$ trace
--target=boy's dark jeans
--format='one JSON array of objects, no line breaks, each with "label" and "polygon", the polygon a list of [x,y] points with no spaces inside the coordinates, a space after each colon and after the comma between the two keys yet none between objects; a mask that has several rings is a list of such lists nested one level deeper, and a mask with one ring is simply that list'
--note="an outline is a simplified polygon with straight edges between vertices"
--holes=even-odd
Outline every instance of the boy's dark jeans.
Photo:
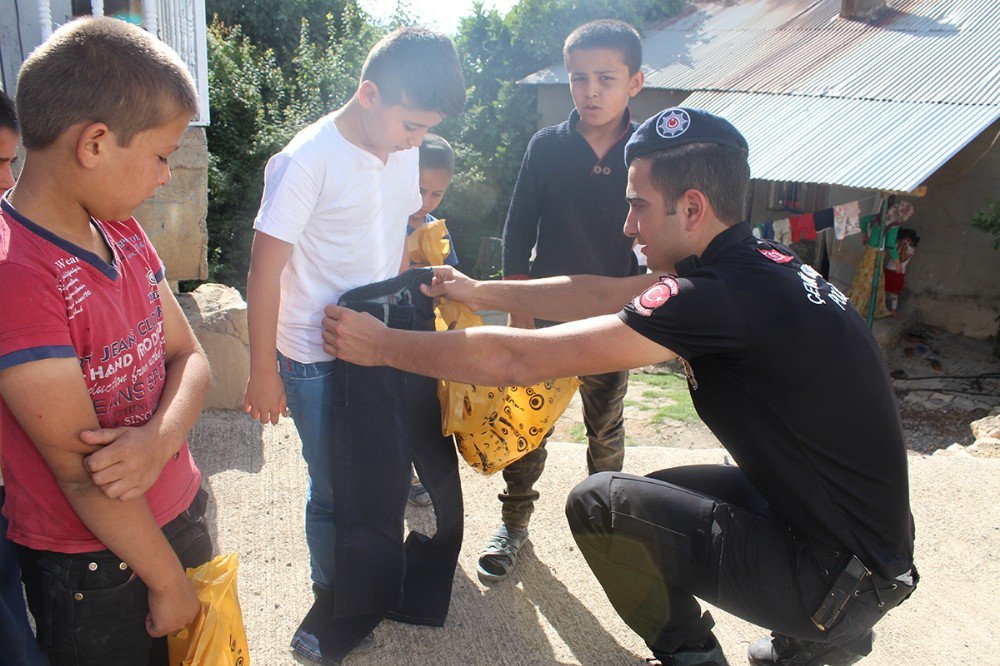
[{"label": "boy's dark jeans", "polygon": [[[108,550],[90,553],[70,554],[34,550],[18,545],[20,564],[30,609],[36,621],[38,643],[53,665],[105,666],[168,665],[166,638],[153,639],[146,631],[145,622],[148,611],[147,587],[118,557]],[[185,568],[196,567],[212,557],[212,543],[204,518],[208,494],[201,488],[188,509],[161,529]]]},{"label": "boy's dark jeans", "polygon": [[[464,511],[454,441],[442,435],[436,380],[386,367],[361,367],[336,359],[332,365],[332,437],[330,454],[335,532],[334,580],[330,590],[322,590],[292,639],[293,650],[322,664],[336,664],[385,617],[411,624],[443,626],[449,607],[453,580],[463,536]],[[354,289],[342,296],[341,305],[376,316],[393,329],[433,331],[433,303],[417,289],[431,280],[431,269],[412,269],[392,279]],[[411,461],[432,499],[436,518],[436,532],[432,537],[413,531],[403,541],[404,517],[410,485]]]}]

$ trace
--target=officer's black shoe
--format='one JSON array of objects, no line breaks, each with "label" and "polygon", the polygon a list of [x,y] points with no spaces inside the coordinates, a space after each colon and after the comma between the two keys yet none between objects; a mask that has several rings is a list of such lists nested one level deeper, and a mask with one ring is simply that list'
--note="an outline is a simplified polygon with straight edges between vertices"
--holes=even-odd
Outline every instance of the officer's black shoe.
[{"label": "officer's black shoe", "polygon": [[710,635],[710,643],[704,646],[694,647],[683,646],[671,654],[658,654],[653,658],[647,660],[648,666],[728,666],[728,662],[725,657],[720,645],[714,635]]},{"label": "officer's black shoe", "polygon": [[771,637],[764,637],[751,644],[748,650],[749,664],[756,666],[837,666],[853,664],[862,659],[862,655],[858,655],[831,643],[812,642],[772,633]]}]

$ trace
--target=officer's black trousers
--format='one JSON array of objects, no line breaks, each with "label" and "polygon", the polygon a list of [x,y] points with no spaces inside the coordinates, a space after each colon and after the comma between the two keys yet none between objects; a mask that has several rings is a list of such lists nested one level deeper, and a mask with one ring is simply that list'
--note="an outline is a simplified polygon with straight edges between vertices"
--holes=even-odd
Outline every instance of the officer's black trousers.
[{"label": "officer's black trousers", "polygon": [[707,638],[712,626],[711,616],[702,614],[695,596],[760,626],[800,639],[831,642],[862,655],[871,651],[871,627],[884,612],[900,601],[902,595],[882,596],[890,602],[879,609],[871,592],[849,601],[839,622],[826,632],[818,630],[810,619],[845,561],[845,554],[820,550],[798,542],[769,508],[767,503],[736,466],[691,466],[658,471],[645,477],[613,472],[600,473],[586,479],[571,492],[566,507],[570,528],[585,558],[622,619],[641,636],[656,655],[670,654],[685,644],[697,644]]}]

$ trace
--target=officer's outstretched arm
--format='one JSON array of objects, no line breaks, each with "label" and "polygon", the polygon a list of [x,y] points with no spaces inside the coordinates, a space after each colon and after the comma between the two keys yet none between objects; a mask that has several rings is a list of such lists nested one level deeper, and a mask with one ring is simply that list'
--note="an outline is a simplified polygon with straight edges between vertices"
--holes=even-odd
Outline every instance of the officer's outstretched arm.
[{"label": "officer's outstretched arm", "polygon": [[329,306],[324,319],[324,350],[338,358],[361,365],[387,365],[418,374],[475,384],[501,386],[527,386],[547,379],[603,373],[659,363],[676,357],[675,353],[635,332],[614,315],[606,315],[543,329],[532,330],[487,326],[455,331],[433,333],[388,329],[373,317],[335,306]]},{"label": "officer's outstretched arm", "polygon": [[617,312],[632,298],[656,282],[659,276],[651,274],[620,278],[591,275],[561,276],[534,280],[495,281],[479,281],[471,279],[451,267],[435,267],[434,284],[423,291],[432,296],[442,296],[468,304],[475,309],[496,310],[535,317],[552,321],[571,321]]}]

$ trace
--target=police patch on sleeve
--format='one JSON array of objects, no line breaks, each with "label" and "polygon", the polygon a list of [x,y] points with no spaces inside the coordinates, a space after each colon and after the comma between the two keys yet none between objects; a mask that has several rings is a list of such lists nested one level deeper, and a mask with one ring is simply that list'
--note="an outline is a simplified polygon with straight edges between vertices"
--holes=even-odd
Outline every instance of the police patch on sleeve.
[{"label": "police patch on sleeve", "polygon": [[649,317],[659,307],[668,301],[672,296],[676,296],[679,292],[679,286],[677,281],[673,276],[665,275],[660,277],[660,282],[648,288],[641,294],[637,296],[633,299],[632,306],[635,312],[640,315]]},{"label": "police patch on sleeve", "polygon": [[776,263],[781,264],[785,264],[791,262],[794,257],[781,251],[768,243],[758,242],[757,245],[757,249],[763,256]]}]

